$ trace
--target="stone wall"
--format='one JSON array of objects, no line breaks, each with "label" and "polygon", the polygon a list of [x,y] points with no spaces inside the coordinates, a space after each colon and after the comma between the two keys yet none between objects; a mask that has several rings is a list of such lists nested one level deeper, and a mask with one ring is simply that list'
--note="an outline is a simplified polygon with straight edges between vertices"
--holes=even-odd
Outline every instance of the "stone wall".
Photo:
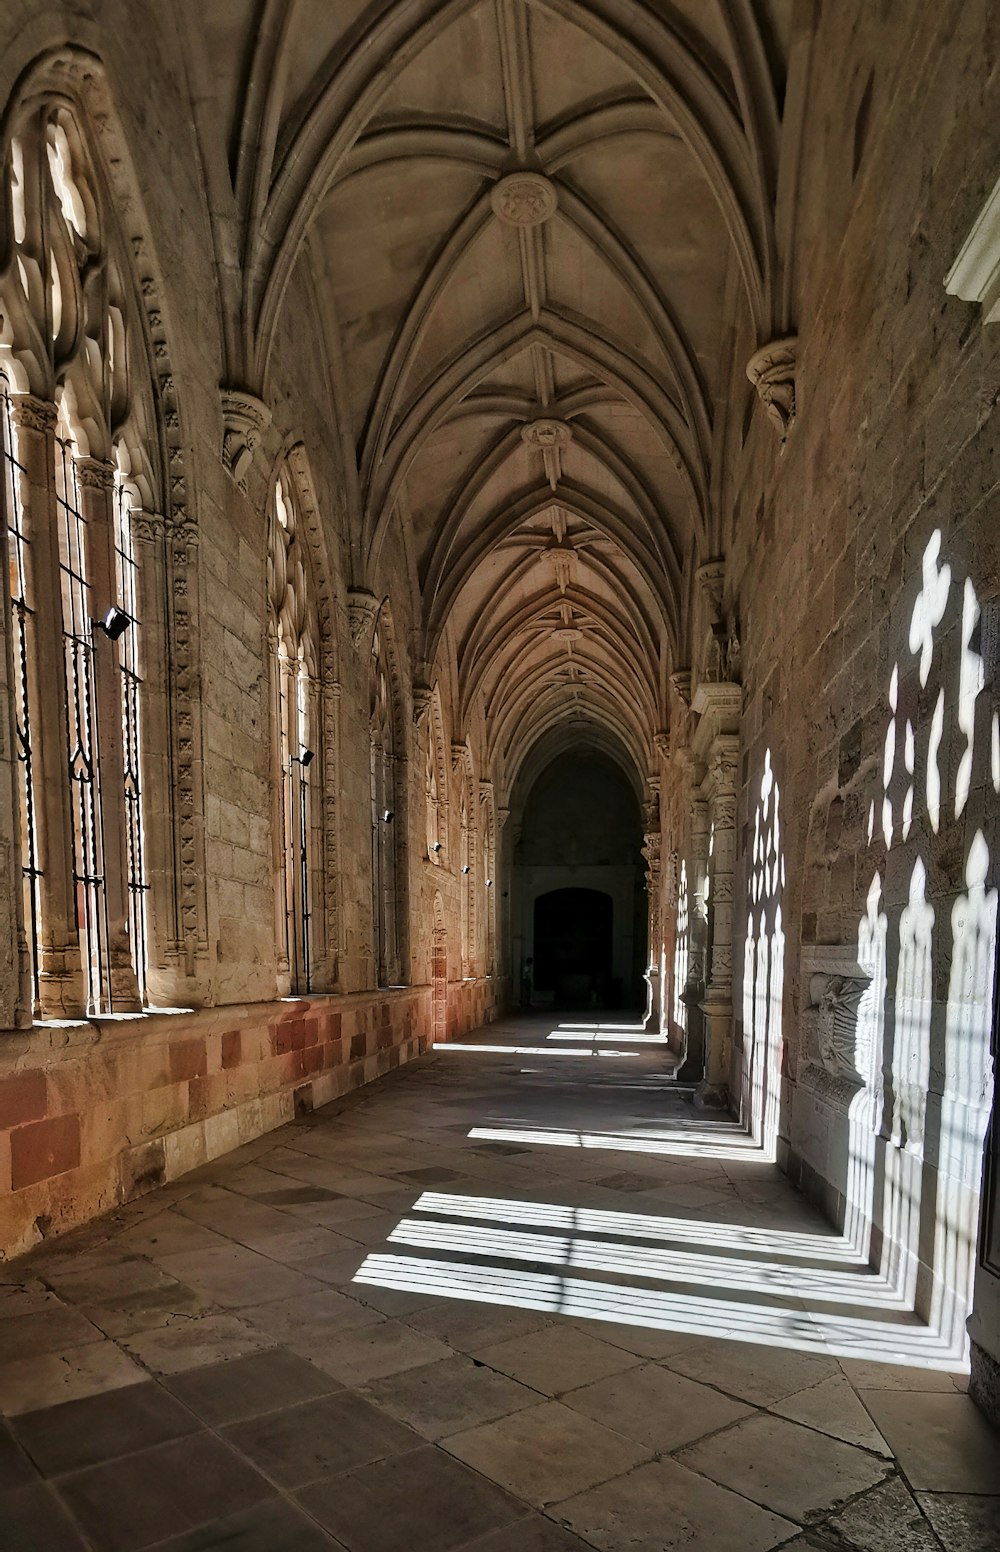
[{"label": "stone wall", "polygon": [[[773,967],[775,912],[780,905],[784,978],[769,1016],[781,1067],[774,1144],[786,1168],[928,1314],[961,1339],[975,1250],[982,1145],[990,1094],[989,1038],[1000,839],[996,755],[989,754],[1000,696],[993,623],[1000,586],[998,420],[1000,332],[943,289],[946,276],[1000,167],[997,20],[984,5],[825,7],[814,39],[796,230],[797,415],[783,446],[758,408],[729,474],[727,593],[739,618],[744,705],[741,729],[732,1094],[752,1112],[762,1101],[749,1072],[756,1014],[743,970],[747,917],[760,918],[753,894],[765,772],[780,793],[780,875],[768,906]],[[996,1346],[1000,1320],[983,1308],[976,1331]],[[833,1027],[836,998],[850,1049]],[[967,932],[977,913],[982,937]]]},{"label": "stone wall", "polygon": [[[136,1196],[395,1069],[429,1049],[432,1039],[431,988],[417,986],[388,992],[229,1005],[195,1012],[115,1019],[9,1034],[0,1050],[0,1260]],[[449,987],[447,1038],[458,1039],[493,1016],[492,982],[478,978]]]}]

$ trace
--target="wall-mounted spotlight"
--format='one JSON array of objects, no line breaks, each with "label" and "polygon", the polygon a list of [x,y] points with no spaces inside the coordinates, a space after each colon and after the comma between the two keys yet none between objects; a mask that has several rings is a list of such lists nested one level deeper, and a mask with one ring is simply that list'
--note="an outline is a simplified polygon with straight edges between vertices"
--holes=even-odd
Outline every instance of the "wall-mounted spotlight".
[{"label": "wall-mounted spotlight", "polygon": [[124,610],[116,606],[112,606],[107,612],[103,619],[94,622],[95,627],[101,629],[110,641],[117,641],[133,622],[130,615]]},{"label": "wall-mounted spotlight", "polygon": [[441,852],[442,848],[442,844],[439,840],[432,843],[431,850],[435,853]]},{"label": "wall-mounted spotlight", "polygon": [[391,823],[394,818],[394,812],[390,809],[386,808],[382,814],[382,820],[386,823]]},{"label": "wall-mounted spotlight", "polygon": [[468,875],[471,870],[469,865],[462,866],[462,870],[463,875]]},{"label": "wall-mounted spotlight", "polygon": [[308,767],[316,756],[314,751],[302,745],[298,759],[299,763],[304,767]]}]

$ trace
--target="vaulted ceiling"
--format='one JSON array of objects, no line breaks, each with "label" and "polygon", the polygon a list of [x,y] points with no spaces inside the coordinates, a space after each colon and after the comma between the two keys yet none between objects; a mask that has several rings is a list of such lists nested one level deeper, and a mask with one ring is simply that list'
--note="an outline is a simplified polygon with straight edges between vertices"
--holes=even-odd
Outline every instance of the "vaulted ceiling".
[{"label": "vaulted ceiling", "polygon": [[752,346],[770,337],[778,305],[774,221],[778,129],[790,0],[265,0],[247,34],[236,38],[237,4],[207,7],[217,106],[228,124],[236,219],[219,244],[241,256],[229,323],[232,376],[261,387],[289,278],[303,264],[316,290],[340,423],[357,582],[375,578],[387,533],[402,530],[411,562],[428,674],[444,640],[455,649],[464,712],[483,707],[492,747],[508,765],[549,729],[573,718],[596,721],[640,757],[661,719],[665,665],[676,664],[692,567],[717,553],[718,409],[730,375],[734,317],[742,317]]}]

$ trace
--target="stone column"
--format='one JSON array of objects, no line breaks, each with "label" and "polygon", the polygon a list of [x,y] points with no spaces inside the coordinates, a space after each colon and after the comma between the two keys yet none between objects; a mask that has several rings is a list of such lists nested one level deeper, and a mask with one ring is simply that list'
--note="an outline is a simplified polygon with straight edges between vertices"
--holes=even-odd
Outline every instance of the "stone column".
[{"label": "stone column", "polygon": [[722,734],[716,741],[709,761],[706,779],[712,840],[710,875],[710,907],[712,919],[708,978],[702,1005],[707,1021],[706,1065],[701,1097],[703,1104],[723,1106],[728,1103],[732,1021],[733,899],[736,842],[735,820],[738,738]]},{"label": "stone column", "polygon": [[12,398],[19,461],[24,471],[20,493],[29,543],[27,561],[33,611],[26,624],[32,673],[29,678],[29,716],[31,721],[37,856],[40,873],[38,938],[39,1010],[41,1017],[81,1017],[87,1010],[73,873],[72,808],[67,741],[66,693],[55,481],[55,407],[28,394]]},{"label": "stone column", "polygon": [[115,553],[114,468],[110,462],[90,457],[75,459],[82,514],[86,524],[87,567],[92,613],[93,678],[98,737],[101,844],[101,861],[107,925],[111,1003],[115,1012],[139,1011],[142,1007],[133,956],[138,946],[130,944],[124,775],[122,685],[117,646],[97,625],[113,607],[120,606]]}]

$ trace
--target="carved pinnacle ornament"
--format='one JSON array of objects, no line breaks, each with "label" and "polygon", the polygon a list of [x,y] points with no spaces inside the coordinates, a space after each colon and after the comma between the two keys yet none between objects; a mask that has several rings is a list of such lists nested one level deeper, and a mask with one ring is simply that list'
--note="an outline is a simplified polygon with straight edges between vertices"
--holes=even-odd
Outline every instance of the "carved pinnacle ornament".
[{"label": "carved pinnacle ornament", "polygon": [[770,342],[752,355],[746,366],[746,372],[779,435],[781,442],[785,441],[796,414],[795,376],[798,341],[796,335]]},{"label": "carved pinnacle ornament", "polygon": [[238,390],[222,390],[222,402],[224,429],[222,454],[225,466],[236,482],[242,484],[248,472],[261,436],[271,422],[271,411],[261,400],[251,393]]},{"label": "carved pinnacle ornament", "polygon": [[491,203],[496,216],[507,224],[517,227],[534,227],[547,221],[557,209],[558,199],[556,188],[548,178],[539,173],[523,171],[509,174],[498,181],[491,190]]}]

